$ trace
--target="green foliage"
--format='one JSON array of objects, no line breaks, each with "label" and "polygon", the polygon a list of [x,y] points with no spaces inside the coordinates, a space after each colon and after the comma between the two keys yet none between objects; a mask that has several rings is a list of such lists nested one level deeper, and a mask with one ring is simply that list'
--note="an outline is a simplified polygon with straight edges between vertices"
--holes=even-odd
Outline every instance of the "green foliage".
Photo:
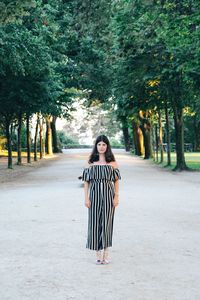
[{"label": "green foliage", "polygon": [[[191,97],[190,91],[194,83],[193,80],[194,74],[200,74],[199,69],[199,21],[200,23],[199,11],[200,7],[199,2],[195,1],[190,2],[186,1],[179,5],[169,1],[146,2],[130,1],[118,1],[113,7],[115,13],[112,22],[113,35],[115,40],[113,50],[115,55],[114,60],[115,88],[114,92],[117,100],[121,106],[128,110],[132,107],[136,109],[153,109],[156,107],[162,107],[162,100],[166,98],[170,101],[171,106],[175,103],[175,98],[179,98],[179,104],[183,107],[189,104]],[[149,82],[157,81],[157,85],[152,85],[149,89]],[[120,103],[123,102],[125,106]]]},{"label": "green foliage", "polygon": [[[90,105],[92,101],[97,99],[102,102],[106,101],[110,94],[110,90],[112,82],[111,70],[107,54],[111,42],[109,39],[109,30],[108,26],[110,21],[110,5],[111,1],[101,1],[101,5],[99,5],[99,1],[95,0],[94,1],[84,0],[77,0],[75,1],[68,1],[67,5],[70,10],[72,17],[67,20],[71,27],[69,39],[69,46],[68,55],[74,63],[73,71],[73,80],[79,88],[86,91],[89,99],[88,104]],[[69,28],[67,28],[67,35],[69,32]]]},{"label": "green foliage", "polygon": [[[65,74],[62,67],[67,64],[68,58],[66,54],[67,50],[67,44],[65,41],[65,37],[62,32],[61,23],[59,18],[62,1],[51,1],[47,3],[43,1],[28,2],[24,1],[23,5],[16,1],[9,4],[5,0],[3,4],[7,6],[7,13],[11,16],[13,12],[12,7],[16,7],[16,14],[2,25],[0,29],[0,41],[1,45],[0,52],[0,86],[1,84],[0,97],[1,104],[0,109],[0,115],[4,118],[8,118],[13,120],[20,114],[26,113],[30,115],[37,112],[49,115],[69,117],[73,97],[77,94],[76,90],[68,93],[69,84],[68,83],[69,74]],[[18,13],[21,22],[17,22],[16,17]]]},{"label": "green foliage", "polygon": [[21,112],[27,112],[31,114],[41,109],[43,105],[43,101],[47,99],[47,95],[48,87],[45,82],[47,79],[50,67],[49,62],[51,59],[48,53],[48,49],[42,41],[38,37],[33,35],[30,31],[20,25],[9,24],[1,28],[0,33],[2,42],[2,46],[0,52],[0,69],[1,91],[0,90],[1,104],[0,113],[4,115],[8,114],[15,115]]},{"label": "green foliage", "polygon": [[152,124],[157,123],[157,112],[168,106],[171,116],[175,116],[175,112],[189,109],[192,113],[185,118],[189,129],[185,131],[187,142],[193,138],[198,139],[198,134],[194,132],[190,134],[193,129],[198,130],[200,122],[200,99],[199,95],[200,73],[200,2],[196,0],[185,0],[181,1],[163,0],[149,1],[127,0],[110,1],[70,0],[66,1],[60,0],[11,1],[5,0],[0,3],[1,12],[0,45],[0,123],[4,124],[6,119],[12,120],[14,125],[19,115],[39,113],[45,115],[62,116],[69,119],[73,102],[77,98],[85,98],[85,107],[97,107],[101,106],[109,111],[108,116],[109,121],[101,129],[108,133],[112,131],[116,133],[121,128],[115,123],[120,122],[122,128],[128,128],[132,134],[131,124],[133,120],[140,126],[141,120],[138,111],[144,111]]},{"label": "green foliage", "polygon": [[114,148],[124,148],[124,145],[119,141],[113,138],[111,138],[110,141],[111,147]]},{"label": "green foliage", "polygon": [[78,141],[73,138],[69,136],[63,131],[62,130],[60,131],[61,130],[57,131],[57,134],[58,142],[61,146],[62,147],[70,145],[73,145],[78,144]]},{"label": "green foliage", "polygon": [[[112,57],[113,79],[113,99],[118,109],[117,112],[118,119],[122,122],[123,127],[127,127],[128,120],[130,130],[133,121],[140,124],[141,129],[145,123],[150,125],[156,122],[158,111],[163,110],[167,108],[174,119],[177,148],[177,160],[181,168],[185,168],[184,162],[182,134],[183,122],[183,113],[188,107],[192,109],[199,107],[199,88],[197,91],[197,86],[199,86],[200,72],[199,66],[200,58],[199,53],[200,4],[198,0],[168,1],[141,1],[119,0],[112,3],[112,19],[110,27],[113,39],[113,45],[111,53]],[[199,128],[198,122],[198,118],[196,118],[195,128]],[[145,117],[144,119],[140,117],[140,110]]]},{"label": "green foliage", "polygon": [[30,1],[22,0],[24,1],[18,0],[14,0],[16,1],[10,0],[1,0],[0,5],[0,12],[1,10],[0,19],[0,24],[13,23],[13,22],[21,24],[22,22],[22,18],[25,16],[29,16],[30,14],[30,8],[35,7],[36,5],[36,1],[32,0]]}]

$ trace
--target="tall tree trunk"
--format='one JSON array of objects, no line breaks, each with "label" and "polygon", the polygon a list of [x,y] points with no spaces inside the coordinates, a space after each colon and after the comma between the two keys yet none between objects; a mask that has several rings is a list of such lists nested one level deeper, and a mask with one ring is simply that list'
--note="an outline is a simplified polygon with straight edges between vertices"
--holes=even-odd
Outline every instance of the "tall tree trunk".
[{"label": "tall tree trunk", "polygon": [[200,149],[200,122],[198,121],[197,120],[197,116],[196,114],[193,118],[194,135],[194,151],[199,151]]},{"label": "tall tree trunk", "polygon": [[52,122],[51,123],[52,137],[53,149],[53,153],[62,153],[62,151],[58,146],[57,136],[56,125],[56,121],[57,117],[53,116]]},{"label": "tall tree trunk", "polygon": [[18,136],[17,143],[17,149],[18,155],[17,160],[17,164],[20,165],[22,164],[21,148],[21,137],[22,121],[22,116],[21,112],[18,116],[18,123],[17,138]]},{"label": "tall tree trunk", "polygon": [[5,123],[6,127],[6,135],[7,141],[8,157],[8,168],[11,169],[13,168],[12,161],[12,143],[11,139],[10,126],[11,123],[9,118],[6,118],[5,122],[7,123]]},{"label": "tall tree trunk", "polygon": [[126,127],[122,127],[123,135],[124,139],[125,149],[127,152],[130,151],[130,142],[128,128]]},{"label": "tall tree trunk", "polygon": [[126,151],[130,151],[130,137],[128,127],[129,127],[128,124],[127,117],[125,116],[121,117],[120,119],[122,126],[123,137],[124,139],[125,149]]},{"label": "tall tree trunk", "polygon": [[150,132],[151,134],[152,148],[152,157],[155,162],[156,160],[156,155],[155,151],[156,147],[155,134],[154,127],[155,127],[152,122],[152,127]]},{"label": "tall tree trunk", "polygon": [[36,128],[35,129],[34,144],[34,161],[37,161],[37,141],[38,137],[39,123],[39,116],[37,116]]},{"label": "tall tree trunk", "polygon": [[159,159],[158,155],[159,145],[158,128],[158,127],[156,123],[155,126],[155,137],[156,151],[156,159],[157,163]]},{"label": "tall tree trunk", "polygon": [[161,155],[160,158],[160,163],[163,163],[164,156],[163,143],[163,130],[162,123],[161,112],[159,109],[158,113],[159,127],[159,141],[160,155]]},{"label": "tall tree trunk", "polygon": [[31,163],[31,144],[30,129],[30,117],[28,113],[26,116],[26,130],[27,146],[27,163]]},{"label": "tall tree trunk", "polygon": [[152,153],[151,136],[151,131],[150,133],[151,127],[150,123],[147,119],[143,119],[141,123],[140,127],[142,131],[144,139],[144,143],[145,153],[144,159],[148,159],[152,157]]},{"label": "tall tree trunk", "polygon": [[40,159],[44,158],[43,157],[44,152],[45,152],[44,150],[45,146],[44,148],[43,133],[43,121],[44,120],[40,119],[40,124],[39,122],[40,130],[39,134],[40,138],[40,148],[39,146],[40,150]]},{"label": "tall tree trunk", "polygon": [[122,126],[123,135],[124,139],[125,149],[126,151],[130,151],[130,140],[128,128],[127,126]]},{"label": "tall tree trunk", "polygon": [[183,115],[183,109],[181,108],[175,107],[173,108],[174,112],[174,122],[175,128],[176,146],[176,156],[177,160],[176,162],[176,166],[174,169],[175,171],[178,170],[180,171],[189,169],[186,164],[185,160],[184,149],[184,134]]},{"label": "tall tree trunk", "polygon": [[171,166],[171,142],[170,133],[169,118],[168,108],[166,102],[165,104],[165,111],[166,127],[166,132],[167,148],[167,166]]},{"label": "tall tree trunk", "polygon": [[142,156],[144,153],[144,141],[142,132],[138,124],[136,123],[138,122],[132,121],[133,134],[135,150],[135,154],[139,156]]},{"label": "tall tree trunk", "polygon": [[53,153],[52,148],[52,139],[51,124],[51,119],[52,118],[48,117],[46,119],[46,150],[47,154],[51,154],[50,155]]}]

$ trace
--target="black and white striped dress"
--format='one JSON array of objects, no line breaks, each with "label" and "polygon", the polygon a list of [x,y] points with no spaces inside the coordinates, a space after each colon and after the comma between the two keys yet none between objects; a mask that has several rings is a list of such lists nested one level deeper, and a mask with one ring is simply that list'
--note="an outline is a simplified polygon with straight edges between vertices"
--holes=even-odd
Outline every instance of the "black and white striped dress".
[{"label": "black and white striped dress", "polygon": [[113,199],[115,194],[114,185],[115,181],[121,178],[119,169],[113,168],[110,164],[104,165],[96,165],[94,164],[83,170],[82,180],[89,182],[89,198],[91,202],[91,206],[88,210],[88,232],[86,248],[93,250],[100,250],[112,246],[113,225],[115,209],[113,205]]}]

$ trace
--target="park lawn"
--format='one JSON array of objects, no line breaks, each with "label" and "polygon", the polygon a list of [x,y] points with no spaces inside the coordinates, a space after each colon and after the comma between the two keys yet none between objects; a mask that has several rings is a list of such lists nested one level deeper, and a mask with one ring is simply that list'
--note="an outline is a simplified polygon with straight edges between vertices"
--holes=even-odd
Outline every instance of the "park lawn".
[{"label": "park lawn", "polygon": [[[187,166],[192,169],[199,170],[200,170],[200,152],[196,152],[190,153],[192,152],[187,152],[186,154],[185,152],[185,157]],[[173,153],[171,153],[171,157],[172,165],[169,167],[166,168],[173,169],[175,167],[176,163],[176,155],[173,151]],[[162,167],[166,167],[167,159],[167,155],[168,154],[164,153],[164,162],[162,164],[157,162],[155,162],[152,160],[153,162]],[[159,158],[160,160],[160,156],[159,154]]]},{"label": "park lawn", "polygon": [[[8,155],[8,151],[6,150],[0,150],[0,157],[7,157]],[[17,151],[12,151],[12,155],[14,159],[15,158],[17,157]],[[22,157],[27,157],[27,152],[23,152],[21,153]],[[31,157],[34,158],[34,154],[35,153],[31,152]],[[40,155],[38,152],[37,155],[38,159],[40,156]]]}]

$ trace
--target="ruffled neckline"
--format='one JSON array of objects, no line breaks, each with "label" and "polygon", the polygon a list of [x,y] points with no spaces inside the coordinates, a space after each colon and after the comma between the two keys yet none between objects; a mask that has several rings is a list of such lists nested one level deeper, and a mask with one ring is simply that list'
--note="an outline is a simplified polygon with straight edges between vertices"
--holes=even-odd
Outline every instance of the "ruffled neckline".
[{"label": "ruffled neckline", "polygon": [[98,164],[94,164],[88,167],[89,168],[96,166],[109,166],[115,170],[115,169],[119,169],[118,168],[114,168],[112,165],[108,164],[101,164],[103,165]]}]

